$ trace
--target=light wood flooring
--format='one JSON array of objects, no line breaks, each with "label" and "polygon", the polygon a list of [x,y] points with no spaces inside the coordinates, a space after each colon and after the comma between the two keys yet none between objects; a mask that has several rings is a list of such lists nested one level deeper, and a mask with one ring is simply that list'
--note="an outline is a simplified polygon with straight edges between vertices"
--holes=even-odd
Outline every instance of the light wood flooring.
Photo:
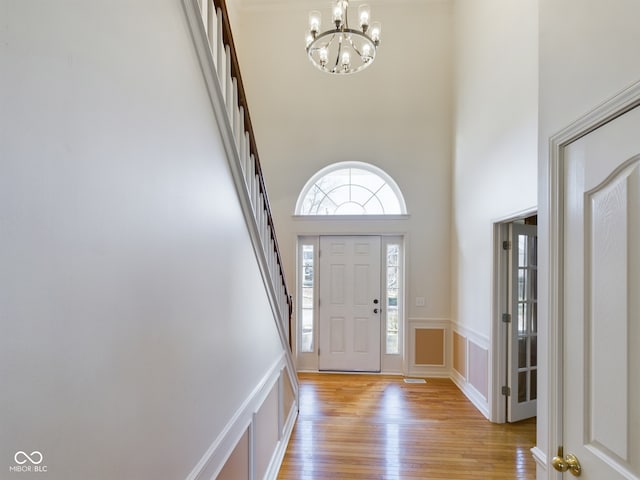
[{"label": "light wood flooring", "polygon": [[535,419],[513,424],[500,425],[491,423],[483,417],[449,379],[428,379],[426,384],[406,384],[402,377],[369,375],[315,374],[300,374],[300,413],[278,477],[282,480],[364,479],[407,480],[419,479],[440,480],[510,480],[535,479],[535,465],[529,450],[535,445]]}]

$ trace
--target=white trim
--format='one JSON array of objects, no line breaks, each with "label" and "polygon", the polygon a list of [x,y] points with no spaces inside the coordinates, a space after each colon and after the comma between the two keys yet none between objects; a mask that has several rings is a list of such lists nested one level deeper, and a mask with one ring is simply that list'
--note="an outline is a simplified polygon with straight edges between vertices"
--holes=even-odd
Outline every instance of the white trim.
[{"label": "white trim", "polygon": [[532,448],[531,447],[530,451],[535,461],[536,461],[537,467],[541,468],[545,471],[547,471],[547,458],[546,454],[538,447],[536,446]]},{"label": "white trim", "polygon": [[[489,405],[486,398],[467,380],[454,370],[451,376],[452,381],[455,383],[462,392],[485,417],[485,418],[490,419]],[[464,378],[464,382],[460,380]]]},{"label": "white trim", "polygon": [[[562,376],[563,368],[563,334],[564,330],[563,319],[563,228],[564,222],[562,200],[564,195],[563,186],[563,172],[564,150],[570,144],[632,109],[640,105],[640,81],[632,85],[598,106],[560,131],[549,139],[549,158],[547,170],[548,233],[549,249],[546,293],[548,304],[547,317],[548,321],[547,330],[548,357],[547,376],[548,407],[549,417],[546,424],[548,439],[547,458],[563,440],[562,416],[563,402]],[[549,469],[547,478],[551,480],[557,478],[556,472]]]},{"label": "white trim", "polygon": [[537,215],[538,207],[534,206],[503,216],[494,218],[491,222],[495,224],[502,223],[511,223],[518,220],[522,220],[532,216]]},{"label": "white trim", "polygon": [[461,324],[456,323],[452,321],[452,331],[460,333],[469,340],[481,347],[485,349],[490,350],[491,343],[489,337]]}]

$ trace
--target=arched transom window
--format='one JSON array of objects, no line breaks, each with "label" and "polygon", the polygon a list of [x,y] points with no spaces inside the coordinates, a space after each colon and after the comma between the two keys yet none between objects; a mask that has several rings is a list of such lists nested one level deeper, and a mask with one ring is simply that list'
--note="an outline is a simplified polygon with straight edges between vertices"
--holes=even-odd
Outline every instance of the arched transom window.
[{"label": "arched transom window", "polygon": [[326,167],[318,172],[307,182],[298,199],[295,214],[300,215],[395,215],[406,214],[406,206],[402,195],[395,181],[382,170],[370,164],[359,162],[341,162]]}]

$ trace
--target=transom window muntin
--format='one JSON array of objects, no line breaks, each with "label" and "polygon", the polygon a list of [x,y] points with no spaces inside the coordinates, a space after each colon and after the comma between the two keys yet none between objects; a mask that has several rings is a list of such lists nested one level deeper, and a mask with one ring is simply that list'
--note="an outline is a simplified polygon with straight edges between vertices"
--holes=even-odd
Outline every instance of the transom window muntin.
[{"label": "transom window muntin", "polygon": [[393,179],[382,170],[372,165],[362,162],[341,162],[326,167],[318,172],[307,182],[298,199],[295,214],[302,215],[398,215],[407,214],[405,202],[399,188]]}]

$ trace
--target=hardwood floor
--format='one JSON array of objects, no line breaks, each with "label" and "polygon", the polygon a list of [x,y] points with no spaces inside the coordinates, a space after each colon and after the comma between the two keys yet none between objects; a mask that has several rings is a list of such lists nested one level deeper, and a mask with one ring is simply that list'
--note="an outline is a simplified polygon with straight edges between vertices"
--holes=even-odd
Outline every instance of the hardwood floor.
[{"label": "hardwood floor", "polygon": [[535,419],[513,424],[499,425],[491,423],[484,418],[449,379],[428,379],[426,384],[406,384],[402,377],[365,375],[317,374],[300,374],[300,409],[299,416],[278,477],[282,480],[361,479],[410,480],[417,479],[442,480],[535,479],[535,465],[529,450],[535,443]]}]

